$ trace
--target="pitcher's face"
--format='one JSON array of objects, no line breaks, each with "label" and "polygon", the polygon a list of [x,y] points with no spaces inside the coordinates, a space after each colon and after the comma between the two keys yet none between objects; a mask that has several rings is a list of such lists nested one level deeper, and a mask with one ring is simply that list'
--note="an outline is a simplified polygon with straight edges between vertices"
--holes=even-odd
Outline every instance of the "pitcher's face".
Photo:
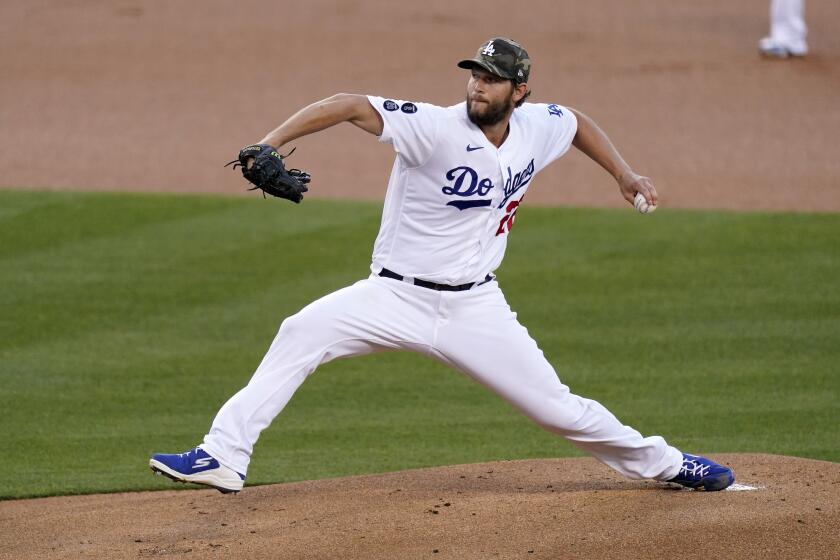
[{"label": "pitcher's face", "polygon": [[474,68],[468,81],[466,99],[468,116],[472,122],[478,126],[490,126],[499,123],[512,112],[514,105],[513,97],[515,90],[512,81],[495,75],[480,68]]}]

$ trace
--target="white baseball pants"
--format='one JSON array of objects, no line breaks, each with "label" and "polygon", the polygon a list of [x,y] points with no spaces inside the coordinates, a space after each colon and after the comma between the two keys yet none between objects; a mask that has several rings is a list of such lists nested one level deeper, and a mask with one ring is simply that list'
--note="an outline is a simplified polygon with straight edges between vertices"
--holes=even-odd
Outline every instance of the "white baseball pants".
[{"label": "white baseball pants", "polygon": [[509,306],[495,280],[462,292],[440,292],[391,279],[373,276],[315,301],[283,322],[275,339],[248,385],[233,396],[219,411],[201,447],[229,468],[245,475],[254,445],[260,434],[285,407],[296,390],[319,365],[337,358],[361,355],[388,349],[408,349],[429,355],[461,371],[498,394],[544,428],[558,434],[627,477],[667,480],[676,476],[682,464],[682,453],[657,436],[644,438],[636,430],[624,425],[600,403],[571,394]]},{"label": "white baseball pants", "polygon": [[807,29],[804,19],[804,0],[771,0],[770,9],[770,36],[775,43],[782,45],[795,55],[805,55],[808,50],[806,41]]}]

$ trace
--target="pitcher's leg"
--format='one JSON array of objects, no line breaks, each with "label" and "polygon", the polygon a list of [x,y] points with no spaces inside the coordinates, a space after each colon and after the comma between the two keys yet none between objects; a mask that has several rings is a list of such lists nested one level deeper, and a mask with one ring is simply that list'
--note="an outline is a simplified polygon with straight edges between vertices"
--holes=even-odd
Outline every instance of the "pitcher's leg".
[{"label": "pitcher's leg", "polygon": [[561,435],[577,446],[627,477],[669,480],[678,474],[682,463],[682,452],[668,445],[660,436],[644,437],[637,431],[623,424],[598,402],[575,395],[561,382],[535,342],[509,309],[498,287],[481,288],[481,297],[471,302],[464,301],[452,310],[452,320],[440,329],[436,345],[439,357],[497,393],[545,429]]},{"label": "pitcher's leg", "polygon": [[218,412],[201,446],[221,463],[245,475],[253,448],[260,434],[285,407],[299,387],[317,366],[335,358],[365,354],[386,348],[370,341],[355,339],[315,340],[305,317],[295,315],[285,320],[265,357],[248,384],[227,401]]},{"label": "pitcher's leg", "polygon": [[245,475],[253,448],[260,434],[285,407],[295,392],[317,366],[337,358],[352,356],[409,345],[418,334],[413,331],[423,323],[416,315],[423,304],[414,305],[396,296],[380,282],[365,280],[317,300],[283,322],[270,348],[248,384],[224,404],[217,414],[201,447],[226,466]]}]

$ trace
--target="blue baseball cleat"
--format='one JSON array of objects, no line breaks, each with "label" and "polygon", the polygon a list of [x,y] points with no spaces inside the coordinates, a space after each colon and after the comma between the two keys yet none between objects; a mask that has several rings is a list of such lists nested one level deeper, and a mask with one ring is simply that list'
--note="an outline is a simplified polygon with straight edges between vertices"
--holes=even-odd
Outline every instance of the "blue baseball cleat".
[{"label": "blue baseball cleat", "polygon": [[677,476],[667,482],[676,483],[696,490],[715,491],[723,490],[732,484],[735,479],[733,472],[727,467],[718,464],[704,457],[683,453],[683,461],[682,466]]},{"label": "blue baseball cleat", "polygon": [[245,475],[240,474],[221,464],[201,448],[196,448],[180,454],[154,454],[150,460],[149,465],[154,472],[168,477],[177,482],[201,484],[213,487],[223,493],[236,493],[242,490],[245,479]]}]

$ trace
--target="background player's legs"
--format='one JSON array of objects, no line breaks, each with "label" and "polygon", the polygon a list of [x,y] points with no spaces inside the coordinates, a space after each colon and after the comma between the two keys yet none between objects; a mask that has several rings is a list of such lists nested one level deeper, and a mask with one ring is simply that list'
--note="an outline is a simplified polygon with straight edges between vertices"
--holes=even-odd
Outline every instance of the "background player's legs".
[{"label": "background player's legs", "polygon": [[375,278],[362,281],[317,300],[283,322],[276,337],[248,385],[227,401],[219,411],[201,447],[226,466],[245,475],[253,448],[260,434],[284,408],[298,388],[317,366],[337,358],[353,356],[393,348],[409,348],[423,340],[423,332],[430,333],[436,293],[425,290],[393,292],[394,281]]},{"label": "background player's legs", "polygon": [[773,41],[789,49],[793,54],[802,55],[807,54],[807,46],[806,39],[807,29],[804,19],[804,9],[803,0],[771,0],[770,12],[771,26],[771,37]]},{"label": "background player's legs", "polygon": [[560,380],[524,327],[519,324],[495,282],[461,294],[444,294],[443,316],[447,317],[438,324],[434,355],[446,363],[454,366],[497,393],[541,426],[566,438],[574,444],[627,477],[667,480],[676,476],[682,463],[682,453],[657,436],[644,438],[639,432],[621,423],[612,413],[595,401],[574,395]]}]

